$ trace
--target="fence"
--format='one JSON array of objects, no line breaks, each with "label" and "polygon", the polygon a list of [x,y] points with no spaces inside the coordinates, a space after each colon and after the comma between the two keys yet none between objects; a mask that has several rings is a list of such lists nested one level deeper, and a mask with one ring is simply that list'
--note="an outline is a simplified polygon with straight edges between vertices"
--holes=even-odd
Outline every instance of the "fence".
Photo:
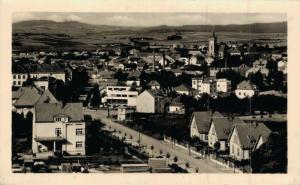
[{"label": "fence", "polygon": [[[193,147],[189,146],[189,144],[187,143],[180,143],[170,137],[164,136],[164,141],[171,144],[175,144],[173,145],[175,146],[190,152],[195,155],[199,157],[206,157],[206,155],[201,153],[198,151]],[[243,173],[242,170],[238,169],[231,165],[229,161],[215,159],[214,160],[212,156],[209,156],[208,159],[217,164],[226,168],[232,169],[235,173]]]}]

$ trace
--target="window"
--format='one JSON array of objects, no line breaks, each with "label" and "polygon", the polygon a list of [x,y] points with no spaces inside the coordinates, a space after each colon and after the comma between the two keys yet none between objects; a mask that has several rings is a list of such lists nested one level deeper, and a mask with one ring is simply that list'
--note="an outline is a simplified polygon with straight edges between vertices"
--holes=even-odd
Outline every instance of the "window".
[{"label": "window", "polygon": [[205,135],[205,140],[208,140],[208,135]]},{"label": "window", "polygon": [[76,131],[76,135],[84,135],[83,130],[82,128],[77,128]]},{"label": "window", "polygon": [[21,83],[22,82],[18,81],[18,85],[21,85]]},{"label": "window", "polygon": [[21,75],[18,75],[18,79],[21,79]]},{"label": "window", "polygon": [[239,95],[241,95],[241,92],[239,92]]},{"label": "window", "polygon": [[16,85],[16,81],[13,81],[13,85]]},{"label": "window", "polygon": [[23,75],[23,79],[25,79],[25,75]]},{"label": "window", "polygon": [[16,75],[13,75],[13,79],[16,79]]},{"label": "window", "polygon": [[56,137],[61,136],[61,128],[55,128],[55,136],[58,136]]},{"label": "window", "polygon": [[77,141],[76,144],[76,148],[82,148],[83,146],[83,142],[81,141]]},{"label": "window", "polygon": [[56,117],[53,119],[57,122],[60,122],[61,120],[61,118],[57,117]]}]

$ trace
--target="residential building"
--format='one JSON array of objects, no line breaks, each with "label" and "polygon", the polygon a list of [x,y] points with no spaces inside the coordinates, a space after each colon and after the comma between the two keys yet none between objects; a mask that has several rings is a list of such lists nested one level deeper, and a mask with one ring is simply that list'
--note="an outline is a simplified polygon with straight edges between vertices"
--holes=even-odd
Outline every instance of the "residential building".
[{"label": "residential building", "polygon": [[190,136],[191,138],[196,137],[200,139],[200,140],[204,142],[208,142],[208,134],[210,127],[211,122],[213,118],[225,117],[220,113],[218,112],[203,111],[204,112],[193,112],[193,113],[190,124]]},{"label": "residential building", "polygon": [[222,151],[226,151],[228,148],[228,139],[232,129],[233,129],[234,125],[239,124],[244,124],[244,123],[241,119],[236,117],[237,118],[232,119],[227,117],[221,117],[217,118],[213,118],[212,120],[208,134],[208,146],[212,148],[215,148],[215,143],[219,142],[220,146],[219,150]]},{"label": "residential building", "polygon": [[245,77],[246,76],[246,72],[251,68],[249,67],[245,64],[241,64],[238,68],[237,71],[240,75]]},{"label": "residential building", "polygon": [[130,86],[107,86],[106,89],[106,97],[105,95],[102,99],[102,103],[109,105],[119,106],[120,105],[125,105],[131,107],[135,107],[136,105],[137,98],[138,94],[138,91],[133,90],[132,91]]},{"label": "residential building", "polygon": [[155,89],[160,89],[160,85],[157,81],[153,80],[151,80],[148,84],[148,86],[151,88],[149,89],[157,90]]},{"label": "residential building", "polygon": [[269,72],[269,69],[265,66],[267,66],[267,60],[265,59],[258,59],[260,60],[256,60],[253,64],[253,67],[246,71],[245,76],[246,77],[250,76],[248,75],[250,74],[254,74],[258,72],[262,73],[263,75],[268,76]]},{"label": "residential building", "polygon": [[32,138],[32,151],[37,157],[42,156],[53,156],[55,152],[66,153],[72,155],[85,155],[85,133],[86,133],[82,104],[80,103],[68,103],[64,105],[60,103],[38,103],[35,108],[35,114],[33,123]]},{"label": "residential building", "polygon": [[185,108],[184,104],[177,102],[173,102],[169,105],[169,109],[168,113],[175,114],[185,114]]},{"label": "residential building", "polygon": [[277,63],[278,71],[280,71],[284,73],[282,74],[287,74],[287,61],[281,60]]},{"label": "residential building", "polygon": [[181,85],[174,88],[176,89],[174,89],[176,93],[180,94],[181,95],[186,95],[190,96],[188,95],[193,95],[193,89],[187,85],[183,84]]},{"label": "residential building", "polygon": [[226,93],[231,91],[231,81],[226,79],[217,79],[216,82],[216,90],[217,92]]},{"label": "residential building", "polygon": [[41,103],[48,102],[55,103],[59,102],[56,99],[49,90],[45,90],[41,88],[33,86],[34,87],[20,87],[17,91],[13,91],[12,94],[12,105],[13,110],[14,110],[20,114],[24,113],[24,117],[28,112],[34,113],[34,108],[37,103]]},{"label": "residential building", "polygon": [[[268,136],[271,134],[271,130],[262,123],[255,123],[251,124],[239,124],[235,125],[231,132],[229,136],[229,145],[230,151],[229,153],[231,158],[232,158],[239,161],[249,159],[251,155],[251,153],[255,148],[259,148],[260,145],[267,141]],[[259,138],[262,137],[261,139]]]},{"label": "residential building", "polygon": [[214,79],[215,78],[192,78],[192,88],[196,89],[197,91],[198,89],[199,94],[203,94],[205,93],[211,95],[214,93],[215,93],[216,89],[216,83]]},{"label": "residential building", "polygon": [[34,80],[34,84],[38,87],[43,88],[41,89],[47,90],[49,85],[49,78],[47,77],[42,77],[36,80]]},{"label": "residential building", "polygon": [[137,101],[136,111],[138,112],[145,113],[164,113],[168,111],[167,109],[169,104],[172,102],[172,98],[161,95],[157,90],[145,90],[138,96]]},{"label": "residential building", "polygon": [[38,79],[42,77],[52,77],[63,81],[64,83],[65,81],[65,72],[63,68],[62,68],[57,64],[24,64],[23,66],[30,76],[30,78],[34,78]]},{"label": "residential building", "polygon": [[22,65],[14,65],[13,63],[12,68],[12,86],[19,87],[21,87],[23,84],[28,78],[28,74],[26,70],[24,69]]},{"label": "residential building", "polygon": [[239,99],[250,98],[257,94],[258,91],[257,90],[256,86],[254,85],[249,81],[243,80],[245,81],[243,81],[237,85],[237,89],[235,90],[235,94]]},{"label": "residential building", "polygon": [[229,52],[231,56],[240,56],[241,55],[241,51],[236,47],[231,50]]}]

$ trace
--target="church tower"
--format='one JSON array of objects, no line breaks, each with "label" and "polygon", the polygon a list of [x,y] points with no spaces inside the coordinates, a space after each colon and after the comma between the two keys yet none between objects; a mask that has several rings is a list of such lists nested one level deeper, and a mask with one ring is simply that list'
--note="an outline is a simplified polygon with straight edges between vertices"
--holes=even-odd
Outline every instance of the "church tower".
[{"label": "church tower", "polygon": [[217,36],[216,36],[214,31],[213,30],[213,35],[210,39],[209,37],[208,50],[208,56],[215,57],[216,50]]}]

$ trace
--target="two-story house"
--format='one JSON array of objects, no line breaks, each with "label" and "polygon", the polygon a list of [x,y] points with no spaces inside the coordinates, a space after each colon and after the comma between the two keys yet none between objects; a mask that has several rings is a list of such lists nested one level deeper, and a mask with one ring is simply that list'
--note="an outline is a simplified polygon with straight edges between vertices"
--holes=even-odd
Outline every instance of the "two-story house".
[{"label": "two-story house", "polygon": [[32,137],[32,152],[38,156],[53,156],[55,152],[66,153],[72,155],[85,155],[85,125],[83,113],[83,108],[81,103],[68,103],[64,105],[60,103],[40,103],[35,106],[35,115],[33,120]]},{"label": "two-story house", "polygon": [[190,124],[190,136],[191,138],[196,137],[200,139],[200,140],[204,142],[208,142],[208,134],[210,127],[212,119],[215,118],[224,117],[221,113],[217,112],[204,111],[202,112],[193,112],[193,113]]},{"label": "two-story house", "polygon": [[[245,160],[249,159],[253,150],[259,148],[260,145],[267,141],[268,136],[271,134],[271,130],[262,123],[255,123],[253,124],[239,124],[235,125],[230,134],[228,139],[230,151],[229,150],[230,157],[238,161]],[[259,139],[262,137],[264,139]]]},{"label": "two-story house", "polygon": [[241,119],[237,117],[233,119],[231,119],[227,117],[220,117],[218,118],[213,118],[212,120],[208,134],[208,143],[209,147],[214,148],[215,148],[215,143],[219,142],[220,143],[220,147],[219,150],[221,151],[225,151],[228,147],[228,138],[230,134],[232,129],[233,129],[234,125],[239,124],[244,124],[244,123]]}]

